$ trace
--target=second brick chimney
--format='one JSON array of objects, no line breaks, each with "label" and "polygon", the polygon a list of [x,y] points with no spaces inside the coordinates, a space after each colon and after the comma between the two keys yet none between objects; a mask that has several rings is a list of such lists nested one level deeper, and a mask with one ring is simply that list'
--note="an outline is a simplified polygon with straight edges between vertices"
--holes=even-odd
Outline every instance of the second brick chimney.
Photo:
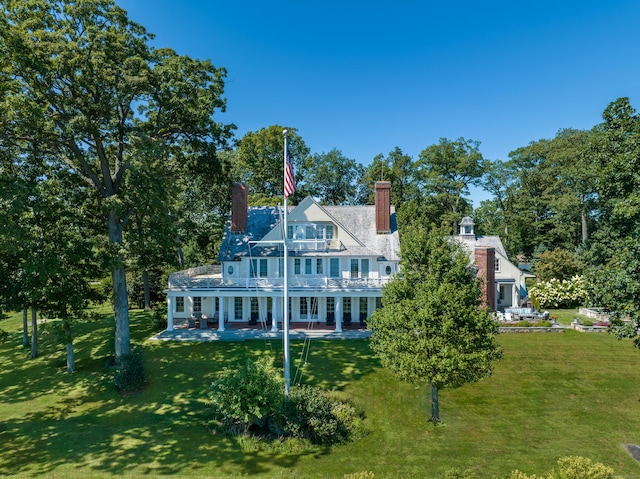
[{"label": "second brick chimney", "polygon": [[246,230],[248,214],[248,186],[240,183],[233,183],[231,191],[232,195],[231,227],[231,232],[236,233],[242,233]]},{"label": "second brick chimney", "polygon": [[391,183],[387,181],[377,181],[375,184],[375,209],[376,231],[377,234],[387,234],[391,233],[390,202],[390,197]]},{"label": "second brick chimney", "polygon": [[481,289],[482,293],[481,298],[481,304],[495,310],[496,303],[495,278],[495,249],[491,247],[476,247],[474,251],[475,262],[478,269],[477,277],[481,279]]}]

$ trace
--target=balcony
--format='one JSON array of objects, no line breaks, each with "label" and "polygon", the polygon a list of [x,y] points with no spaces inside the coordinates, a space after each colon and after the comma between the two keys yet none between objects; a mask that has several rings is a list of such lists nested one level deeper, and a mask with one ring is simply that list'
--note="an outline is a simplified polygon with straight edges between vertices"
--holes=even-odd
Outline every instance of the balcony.
[{"label": "balcony", "polygon": [[[284,286],[283,278],[246,278],[224,279],[220,275],[210,276],[197,276],[181,275],[174,273],[169,277],[169,289],[196,289],[200,290],[233,288],[240,289],[282,290]],[[289,278],[289,290],[313,290],[317,291],[378,289],[388,282],[389,278],[357,278],[353,279],[321,277],[308,277],[294,276]]]}]

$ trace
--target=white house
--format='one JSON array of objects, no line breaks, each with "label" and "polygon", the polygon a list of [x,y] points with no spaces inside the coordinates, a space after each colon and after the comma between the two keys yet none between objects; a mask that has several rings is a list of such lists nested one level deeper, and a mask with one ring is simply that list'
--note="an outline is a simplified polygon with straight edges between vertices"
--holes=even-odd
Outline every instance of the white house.
[{"label": "white house", "polygon": [[469,252],[471,260],[477,265],[480,275],[484,276],[486,283],[485,300],[494,311],[504,311],[505,308],[516,307],[528,296],[525,280],[536,276],[525,271],[521,270],[509,260],[499,236],[488,236],[476,235],[474,231],[475,224],[470,217],[464,217],[459,226],[459,235],[455,237]]},{"label": "white house", "polygon": [[[380,305],[382,287],[399,269],[399,239],[394,209],[390,204],[390,182],[377,182],[375,188],[376,202],[375,206],[322,206],[308,196],[299,205],[289,208],[287,233],[288,265],[289,318],[291,323],[322,322],[340,332],[343,326],[355,322],[363,323]],[[273,331],[282,326],[283,310],[283,238],[282,207],[247,207],[248,191],[246,185],[234,184],[232,188],[232,212],[221,243],[218,265],[205,266],[171,274],[168,291],[168,328],[203,317],[202,326],[210,320],[221,331],[231,323],[249,322],[270,325]]]}]

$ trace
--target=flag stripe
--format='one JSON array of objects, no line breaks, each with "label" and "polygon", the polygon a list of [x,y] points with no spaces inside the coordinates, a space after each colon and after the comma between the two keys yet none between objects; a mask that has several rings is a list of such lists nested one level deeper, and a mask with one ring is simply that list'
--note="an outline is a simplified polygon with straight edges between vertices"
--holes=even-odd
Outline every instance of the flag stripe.
[{"label": "flag stripe", "polygon": [[287,197],[294,193],[297,190],[295,181],[294,172],[288,152],[287,151],[286,162],[284,177],[284,196]]}]

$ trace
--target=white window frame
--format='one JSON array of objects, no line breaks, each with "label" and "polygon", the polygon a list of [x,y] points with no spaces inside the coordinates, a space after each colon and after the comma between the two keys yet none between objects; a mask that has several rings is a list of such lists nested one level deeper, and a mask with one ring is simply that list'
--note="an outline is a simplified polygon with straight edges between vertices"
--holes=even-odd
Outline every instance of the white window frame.
[{"label": "white window frame", "polygon": [[184,313],[185,311],[185,300],[184,296],[179,296],[175,297],[175,312],[178,313]]}]

